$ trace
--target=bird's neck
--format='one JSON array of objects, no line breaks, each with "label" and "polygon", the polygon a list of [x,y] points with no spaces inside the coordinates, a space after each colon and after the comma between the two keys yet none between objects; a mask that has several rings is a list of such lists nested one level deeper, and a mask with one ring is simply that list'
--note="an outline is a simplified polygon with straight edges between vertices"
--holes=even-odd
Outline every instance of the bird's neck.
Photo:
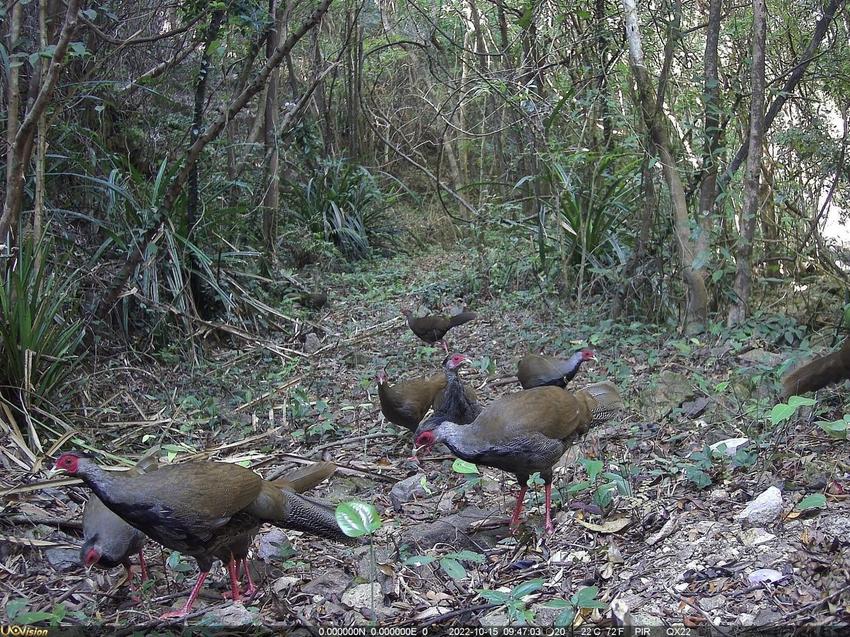
[{"label": "bird's neck", "polygon": [[581,352],[577,352],[561,364],[560,369],[558,370],[561,375],[566,375],[578,369],[583,361],[582,354]]},{"label": "bird's neck", "polygon": [[481,446],[476,440],[474,433],[474,427],[470,425],[460,425],[447,421],[439,424],[437,438],[440,442],[444,443],[455,455],[464,460],[470,461],[479,455]]},{"label": "bird's neck", "polygon": [[93,464],[89,464],[84,467],[81,467],[77,474],[104,503],[111,502],[113,499],[110,494],[114,495],[122,482],[126,480],[125,476],[117,473],[104,471],[101,467]]}]

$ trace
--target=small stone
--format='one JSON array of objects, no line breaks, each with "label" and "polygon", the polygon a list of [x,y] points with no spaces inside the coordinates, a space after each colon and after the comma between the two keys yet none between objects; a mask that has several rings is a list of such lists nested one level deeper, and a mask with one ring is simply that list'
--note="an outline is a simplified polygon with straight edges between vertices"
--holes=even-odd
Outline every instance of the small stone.
[{"label": "small stone", "polygon": [[425,473],[418,473],[398,482],[392,488],[390,494],[390,499],[395,511],[401,511],[403,504],[415,499],[417,497],[423,497],[429,495],[420,482],[425,478]]},{"label": "small stone", "polygon": [[760,584],[765,582],[772,583],[776,582],[782,579],[783,577],[782,573],[774,569],[759,569],[749,574],[747,578],[749,585],[755,585]]},{"label": "small stone", "polygon": [[254,623],[254,617],[246,607],[240,603],[236,603],[224,607],[215,609],[207,613],[203,616],[202,623],[209,625],[222,626],[246,626]]},{"label": "small stone", "polygon": [[754,526],[764,526],[775,520],[781,512],[783,502],[781,492],[775,486],[771,486],[746,506],[744,510],[735,515],[735,518],[744,520]]},{"label": "small stone", "polygon": [[479,621],[480,626],[485,627],[500,627],[507,626],[509,622],[506,612],[501,609],[489,613],[480,618]]},{"label": "small stone", "polygon": [[782,620],[782,614],[771,609],[762,609],[754,619],[753,621],[753,625],[758,626],[771,626]]},{"label": "small stone", "polygon": [[327,599],[340,597],[352,581],[352,577],[340,569],[330,569],[321,575],[315,578],[302,587],[302,591],[311,595],[320,595]]},{"label": "small stone", "polygon": [[752,547],[769,542],[774,539],[776,536],[759,527],[753,527],[743,531],[741,534],[741,540],[744,545]]},{"label": "small stone", "polygon": [[709,500],[714,501],[721,501],[729,499],[729,492],[723,489],[714,489],[709,495]]},{"label": "small stone", "polygon": [[275,593],[279,594],[283,591],[287,590],[300,582],[300,578],[289,576],[285,576],[277,579],[272,585],[272,589]]},{"label": "small stone", "polygon": [[284,550],[291,546],[288,536],[282,529],[274,528],[268,532],[260,536],[258,555],[260,559],[267,562],[276,559],[280,559]]},{"label": "small stone", "polygon": [[385,616],[393,614],[394,610],[383,604],[383,594],[381,590],[380,584],[376,583],[371,584],[363,584],[355,586],[345,592],[342,597],[341,601],[343,605],[356,610],[367,609],[371,612],[373,595],[374,591],[374,606],[376,615]]},{"label": "small stone", "polygon": [[322,346],[318,337],[314,332],[311,332],[306,335],[304,345],[304,349],[307,354],[311,354],[315,352]]},{"label": "small stone", "polygon": [[632,618],[634,626],[662,626],[666,624],[657,616],[646,613],[632,613]]},{"label": "small stone", "polygon": [[74,570],[80,567],[79,550],[60,548],[51,548],[43,551],[48,561],[54,569],[64,572]]},{"label": "small stone", "polygon": [[739,615],[739,621],[742,626],[752,626],[755,620],[755,616],[751,614],[747,613],[743,613]]},{"label": "small stone", "polygon": [[702,598],[700,601],[700,605],[703,610],[708,611],[716,610],[716,609],[724,607],[727,603],[727,598],[723,595],[717,595],[715,596]]}]

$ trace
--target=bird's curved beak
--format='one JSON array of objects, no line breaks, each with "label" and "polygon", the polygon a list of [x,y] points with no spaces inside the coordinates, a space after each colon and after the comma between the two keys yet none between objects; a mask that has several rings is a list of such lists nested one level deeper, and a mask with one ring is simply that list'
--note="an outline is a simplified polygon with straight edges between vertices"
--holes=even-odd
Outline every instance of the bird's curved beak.
[{"label": "bird's curved beak", "polygon": [[47,473],[47,478],[51,479],[56,476],[64,474],[64,470],[54,466],[48,470]]}]

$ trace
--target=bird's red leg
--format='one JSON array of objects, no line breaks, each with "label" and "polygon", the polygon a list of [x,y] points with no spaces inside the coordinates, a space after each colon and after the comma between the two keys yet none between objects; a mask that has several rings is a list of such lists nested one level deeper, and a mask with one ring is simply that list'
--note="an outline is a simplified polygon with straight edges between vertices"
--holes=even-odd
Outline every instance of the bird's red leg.
[{"label": "bird's red leg", "polygon": [[149,578],[147,567],[143,552],[140,550],[138,554],[139,558],[141,575],[141,581],[144,582],[148,580]]},{"label": "bird's red leg", "polygon": [[248,582],[248,585],[244,592],[245,596],[249,598],[253,597],[256,593],[257,589],[251,575],[249,564],[247,558],[244,558],[242,561],[244,572]]},{"label": "bird's red leg", "polygon": [[124,563],[125,568],[128,587],[131,591],[137,590],[137,586],[135,585],[132,570],[132,564],[128,561]]},{"label": "bird's red leg", "polygon": [[227,567],[230,579],[231,589],[230,593],[224,593],[224,598],[230,598],[235,602],[240,601],[241,597],[239,588],[238,565],[241,564],[242,560],[237,561],[231,553],[231,557],[228,562]]},{"label": "bird's red leg", "polygon": [[545,528],[547,533],[552,534],[555,530],[551,518],[551,498],[552,484],[548,481],[545,485]]},{"label": "bird's red leg", "polygon": [[513,533],[519,525],[519,517],[523,507],[524,498],[527,490],[527,485],[521,485],[520,490],[518,494],[516,503],[510,524],[510,528]]},{"label": "bird's red leg", "polygon": [[188,614],[196,599],[202,587],[205,580],[209,573],[209,571],[201,571],[186,603],[181,609],[167,612],[160,616],[161,619],[179,618]]}]

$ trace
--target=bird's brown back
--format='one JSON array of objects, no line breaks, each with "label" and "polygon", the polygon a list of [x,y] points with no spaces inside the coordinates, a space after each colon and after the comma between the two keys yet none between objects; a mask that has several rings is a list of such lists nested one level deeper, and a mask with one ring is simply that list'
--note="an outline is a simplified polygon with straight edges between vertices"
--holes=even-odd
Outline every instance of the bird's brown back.
[{"label": "bird's brown back", "polygon": [[786,399],[792,395],[815,391],[832,383],[841,381],[850,378],[850,337],[844,343],[839,351],[817,358],[789,374],[783,378],[783,394]]}]

